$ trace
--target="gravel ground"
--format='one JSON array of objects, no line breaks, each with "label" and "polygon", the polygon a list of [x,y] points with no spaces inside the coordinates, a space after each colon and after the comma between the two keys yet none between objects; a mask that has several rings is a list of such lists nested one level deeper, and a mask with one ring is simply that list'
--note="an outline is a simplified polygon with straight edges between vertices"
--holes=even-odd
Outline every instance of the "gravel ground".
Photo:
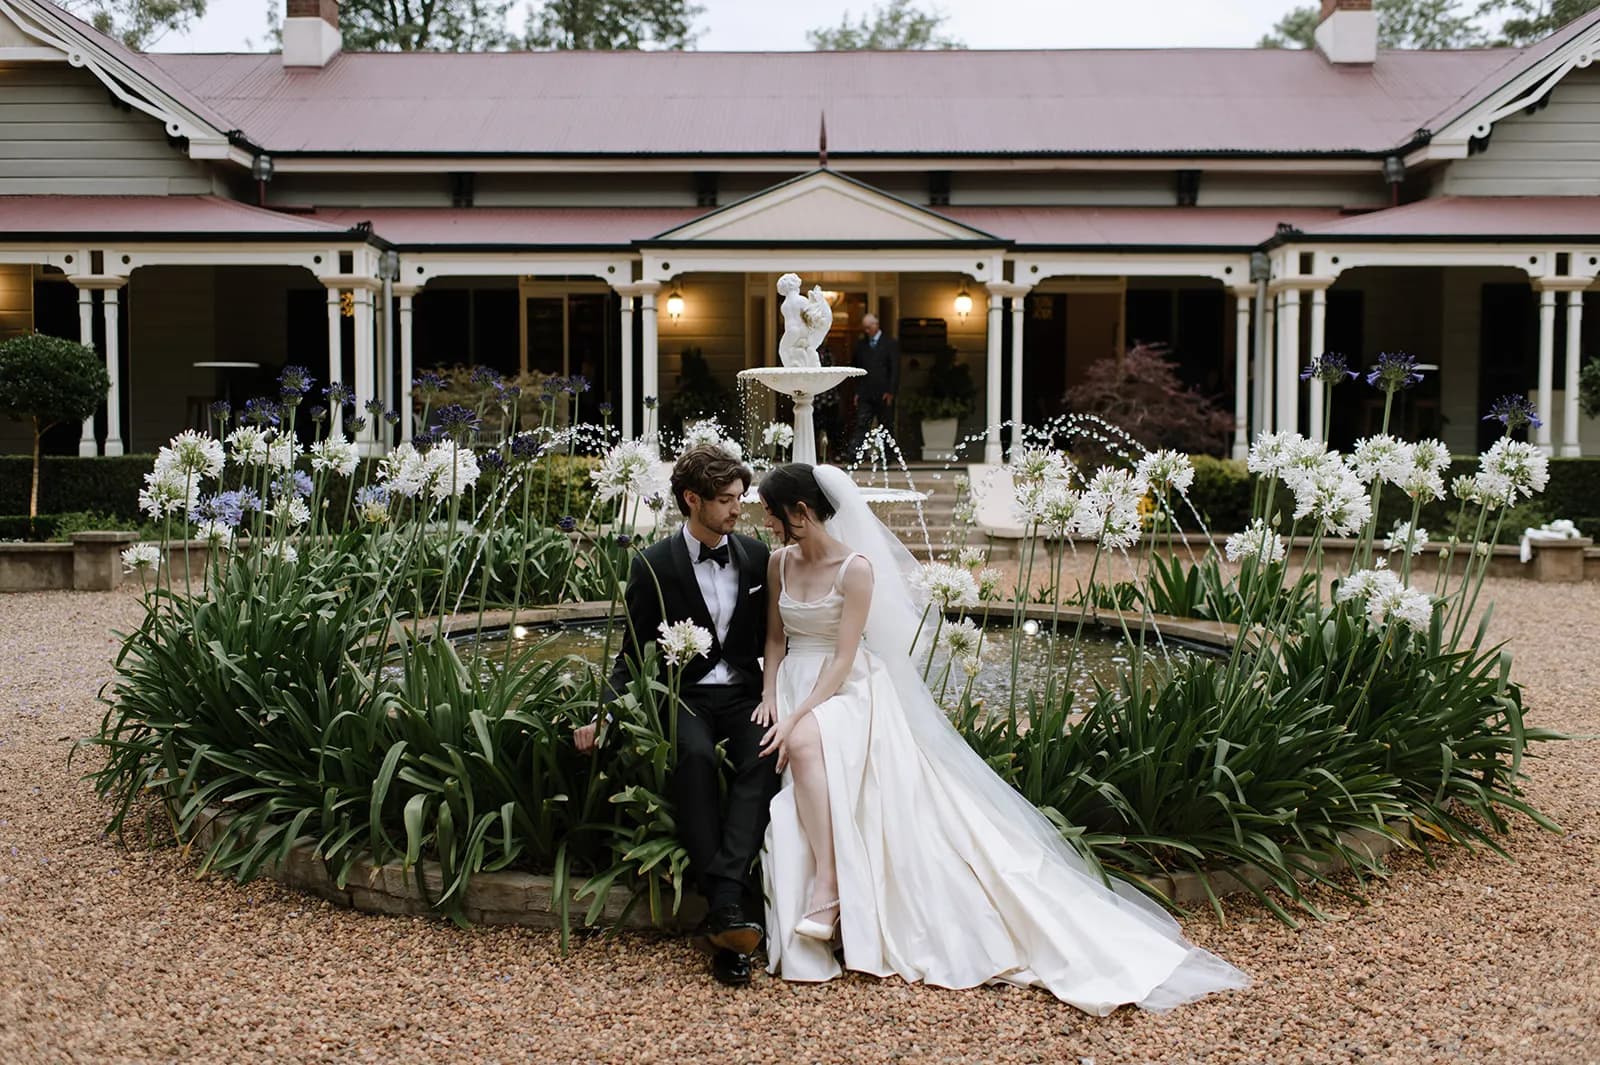
[{"label": "gravel ground", "polygon": [[1600,585],[1554,586],[1492,581],[1495,632],[1511,640],[1535,722],[1589,737],[1549,747],[1532,766],[1531,799],[1567,828],[1560,836],[1520,823],[1505,844],[1516,861],[1452,850],[1434,867],[1404,855],[1364,906],[1329,898],[1333,919],[1289,930],[1252,902],[1231,902],[1226,926],[1201,913],[1185,920],[1190,936],[1248,970],[1255,986],[1159,1016],[1126,1009],[1107,1019],[1092,1019],[1040,993],[1005,988],[955,992],[855,977],[820,986],[788,984],[759,975],[748,990],[721,989],[682,942],[645,935],[588,938],[562,959],[553,935],[522,930],[461,930],[432,921],[360,915],[266,884],[199,879],[176,850],[125,849],[100,832],[107,813],[65,757],[72,741],[94,730],[117,628],[135,623],[138,606],[124,593],[37,593],[0,598],[0,1062],[256,1061],[689,1061],[1280,1062],[1600,1062],[1600,967],[1595,966],[1600,913]]}]

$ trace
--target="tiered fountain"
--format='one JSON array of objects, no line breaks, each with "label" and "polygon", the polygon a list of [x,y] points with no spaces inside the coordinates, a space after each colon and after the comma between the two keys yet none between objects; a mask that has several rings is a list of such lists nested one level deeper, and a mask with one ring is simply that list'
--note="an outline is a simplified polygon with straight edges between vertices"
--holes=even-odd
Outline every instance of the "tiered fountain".
[{"label": "tiered fountain", "polygon": [[[792,399],[795,437],[791,456],[796,463],[817,464],[817,450],[813,415],[815,396],[834,388],[846,379],[865,375],[865,370],[855,366],[823,367],[817,349],[829,332],[834,317],[820,286],[802,296],[800,277],[792,272],[780,276],[776,288],[782,299],[780,307],[785,327],[778,349],[780,366],[745,369],[738,374],[740,381],[753,381]],[[864,486],[861,490],[869,503],[912,503],[926,500],[926,494],[918,491]]]}]

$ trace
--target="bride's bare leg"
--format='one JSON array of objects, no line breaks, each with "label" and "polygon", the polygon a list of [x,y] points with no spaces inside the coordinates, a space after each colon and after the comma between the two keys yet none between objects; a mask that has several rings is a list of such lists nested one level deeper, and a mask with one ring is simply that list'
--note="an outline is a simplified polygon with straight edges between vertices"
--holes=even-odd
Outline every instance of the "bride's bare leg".
[{"label": "bride's bare leg", "polygon": [[[831,824],[831,812],[820,729],[813,715],[807,714],[795,727],[788,741],[790,767],[793,775],[797,816],[812,850],[816,873],[807,910],[835,902],[838,898],[838,884]],[[830,922],[836,911],[832,908],[814,916],[823,924]]]}]

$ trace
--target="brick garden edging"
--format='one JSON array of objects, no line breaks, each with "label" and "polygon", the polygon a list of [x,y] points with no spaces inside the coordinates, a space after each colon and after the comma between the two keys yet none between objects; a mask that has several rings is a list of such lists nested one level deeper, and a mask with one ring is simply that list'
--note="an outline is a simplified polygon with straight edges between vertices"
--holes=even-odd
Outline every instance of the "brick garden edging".
[{"label": "brick garden edging", "polygon": [[[355,861],[342,887],[309,846],[294,846],[281,864],[263,865],[262,875],[342,906],[369,913],[441,917],[426,900],[443,892],[443,872],[437,862],[423,860],[409,872],[399,860],[375,866],[367,857]],[[463,915],[475,924],[519,926],[551,930],[561,927],[553,881],[549,875],[502,871],[476,874],[469,882],[463,902]],[[1201,874],[1183,871],[1141,880],[1152,889],[1180,905],[1204,904],[1211,894],[1225,896],[1266,889],[1272,881],[1257,867],[1236,864]],[[1410,846],[1411,826],[1404,822],[1390,822],[1390,835],[1364,829],[1339,833],[1340,844],[1374,862],[1397,849]],[[1235,627],[1213,622],[1145,615],[1167,636],[1225,648],[1235,639]],[[679,930],[693,926],[705,912],[701,897],[686,892],[678,913],[653,922],[646,901],[635,906],[623,928]],[[608,603],[596,602],[516,611],[517,622],[538,625],[605,618],[610,607]],[[221,806],[208,806],[187,846],[207,851],[232,818]],[[633,893],[615,886],[608,893],[598,924],[612,924],[627,908]],[[569,884],[569,913],[580,925],[593,899],[577,900],[582,881]],[[1318,874],[1331,876],[1349,865],[1340,853],[1331,853],[1311,864]],[[450,633],[469,631],[478,625],[476,614],[447,618],[444,629]],[[486,612],[482,623],[487,630],[509,624],[512,611]],[[1086,619],[1102,627],[1115,626],[1114,612],[1089,610]],[[1045,622],[1056,616],[1050,608],[1031,605],[1025,609],[1025,617]],[[1010,604],[996,604],[991,622],[1009,618]],[[1078,610],[1062,610],[1059,620],[1076,623]],[[1130,627],[1138,627],[1138,619],[1128,618]]]}]

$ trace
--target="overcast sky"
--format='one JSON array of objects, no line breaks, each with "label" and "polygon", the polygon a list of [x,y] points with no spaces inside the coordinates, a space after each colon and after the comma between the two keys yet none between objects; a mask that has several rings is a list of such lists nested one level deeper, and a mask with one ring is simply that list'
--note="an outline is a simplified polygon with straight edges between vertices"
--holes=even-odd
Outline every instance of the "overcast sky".
[{"label": "overcast sky", "polygon": [[[1296,0],[945,0],[941,3],[923,3],[949,14],[945,30],[975,48],[1179,47],[1251,47]],[[858,17],[873,3],[807,0],[787,5],[776,0],[700,0],[706,10],[697,24],[703,31],[696,46],[702,50],[805,50],[807,29],[837,25],[847,12]],[[235,51],[264,49],[265,7],[263,0],[209,0],[207,14],[188,34],[167,36],[152,49],[158,51]],[[524,19],[520,12],[513,16],[513,25],[520,28]]]}]

